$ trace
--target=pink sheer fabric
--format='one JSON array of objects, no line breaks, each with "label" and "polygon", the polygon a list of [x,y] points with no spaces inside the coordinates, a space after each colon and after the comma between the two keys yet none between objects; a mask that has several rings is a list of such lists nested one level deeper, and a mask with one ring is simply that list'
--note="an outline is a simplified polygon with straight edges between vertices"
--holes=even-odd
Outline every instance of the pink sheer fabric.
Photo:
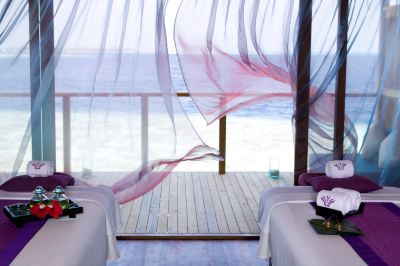
[{"label": "pink sheer fabric", "polygon": [[[299,46],[297,42],[299,1],[207,1],[194,3],[189,0],[183,0],[177,15],[175,26],[175,44],[185,82],[201,113],[209,123],[229,113],[270,99],[293,98],[298,90],[308,89],[296,87],[297,63],[297,50]],[[310,87],[309,124],[309,162],[311,169],[319,167],[332,158],[335,99],[333,94],[328,91],[341,64],[336,49],[336,39],[337,29],[331,26],[336,20],[337,4],[317,2],[313,6],[313,16],[319,24],[318,19],[327,18],[326,27],[321,32],[327,31],[330,35],[334,31],[333,46],[328,37],[320,51],[312,58],[313,70]],[[345,122],[345,155],[354,159],[357,152],[357,135],[351,122],[347,116]],[[317,61],[313,58],[323,58]]]},{"label": "pink sheer fabric", "polygon": [[143,191],[149,191],[159,184],[164,178],[168,176],[177,165],[182,162],[187,161],[209,159],[215,159],[216,155],[208,146],[203,145],[201,146],[197,146],[193,148],[186,154],[182,157],[174,160],[157,160],[141,167],[140,172],[132,172],[116,183],[111,187],[115,194],[118,201],[121,202],[126,202],[134,199],[144,194]]},{"label": "pink sheer fabric", "polygon": [[[274,57],[278,62],[273,63],[259,47],[269,40],[259,40],[257,34],[267,35],[271,30],[266,24],[256,28],[256,23],[275,20],[276,16],[268,13],[274,7],[268,5],[267,1],[255,1],[246,5],[244,1],[232,3],[228,1],[204,1],[195,5],[190,1],[183,0],[178,12],[175,23],[175,44],[184,79],[191,95],[205,119],[210,123],[230,112],[273,98],[288,98],[292,97],[291,85],[293,80],[282,54]],[[291,1],[287,1],[283,6],[283,12],[290,16]],[[254,44],[249,54],[248,39],[249,32]],[[261,8],[267,8],[266,14],[261,14]],[[277,23],[283,26],[282,20]]]}]

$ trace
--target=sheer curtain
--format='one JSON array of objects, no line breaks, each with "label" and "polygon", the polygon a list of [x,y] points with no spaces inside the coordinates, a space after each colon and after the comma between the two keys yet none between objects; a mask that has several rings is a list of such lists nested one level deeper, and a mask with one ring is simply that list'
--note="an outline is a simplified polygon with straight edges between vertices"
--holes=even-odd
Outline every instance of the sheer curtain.
[{"label": "sheer curtain", "polygon": [[[318,172],[323,171],[326,161],[334,159],[335,103],[335,90],[337,85],[339,70],[344,67],[346,76],[345,83],[346,88],[344,130],[342,145],[344,158],[352,160],[355,164],[357,173],[366,175],[378,183],[385,185],[399,185],[398,163],[400,159],[398,155],[398,95],[399,51],[398,45],[399,29],[399,1],[348,1],[347,20],[347,39],[342,43],[338,38],[340,5],[342,1],[312,1],[311,51],[309,55],[311,63],[310,83],[303,87],[297,88],[296,84],[297,74],[307,71],[298,64],[297,59],[301,43],[296,42],[299,31],[299,5],[304,5],[307,1],[195,1],[183,0],[177,14],[175,24],[175,44],[186,85],[204,118],[210,123],[232,111],[266,100],[287,97],[293,97],[305,90],[310,90],[309,102],[303,104],[309,108],[308,149],[308,171]],[[301,113],[307,110],[296,110]]]},{"label": "sheer curtain", "polygon": [[[172,69],[178,69],[185,81],[183,88],[189,92],[199,111],[208,123],[242,108],[273,99],[294,99],[297,93],[310,88],[309,110],[308,149],[308,171],[320,171],[326,161],[333,158],[333,142],[335,103],[335,89],[338,72],[345,62],[339,53],[345,44],[337,44],[339,1],[312,1],[311,81],[303,88],[296,88],[297,73],[304,71],[298,67],[297,56],[302,44],[297,42],[299,30],[299,9],[303,1],[293,0],[280,1],[274,0],[234,1],[226,0],[192,1],[134,0],[116,1],[106,0],[98,1],[81,1],[4,1],[0,3],[0,87],[1,147],[0,165],[4,180],[23,171],[27,161],[31,159],[50,159],[53,152],[59,170],[69,170],[86,183],[112,186],[120,202],[129,201],[150,190],[159,183],[181,162],[212,158],[221,159],[217,151],[203,142],[188,119],[175,92],[182,89],[172,85]],[[360,1],[349,1],[347,50],[346,95],[344,134],[344,155],[356,163],[357,172],[366,174],[381,184],[398,184],[398,134],[398,63],[399,10],[397,1]],[[179,3],[179,9],[167,21],[165,15],[167,6]],[[173,24],[173,39],[167,38],[165,26]],[[171,59],[176,51],[179,61],[176,66]],[[54,41],[54,50],[47,47]]]},{"label": "sheer curtain", "polygon": [[[8,173],[3,180],[24,171],[27,161],[32,159],[52,159],[45,147],[48,140],[54,136],[57,170],[61,171],[68,167],[76,177],[86,183],[110,185],[121,203],[135,198],[152,189],[182,161],[208,159],[220,159],[218,151],[206,145],[197,134],[183,112],[172,87],[164,21],[165,1],[89,1],[54,1],[52,6],[47,4],[51,1],[29,1],[9,1],[1,3],[2,57],[1,62],[2,94],[8,96],[3,98],[2,113],[3,135],[9,137],[1,142],[7,153],[3,157],[2,171]],[[70,163],[63,164],[66,148],[70,148]],[[47,126],[53,123],[55,134],[46,134]],[[47,22],[45,26],[34,23],[32,18],[36,13],[41,23]],[[54,51],[45,46],[54,37]],[[46,105],[53,105],[53,110],[47,109]],[[37,85],[35,95],[31,91]],[[48,57],[47,63],[42,62]]]},{"label": "sheer curtain", "polygon": [[358,112],[352,112],[350,116],[354,122],[363,142],[359,146],[359,154],[357,158],[357,170],[369,175],[372,179],[383,185],[400,186],[399,165],[400,161],[399,134],[399,92],[400,50],[398,44],[400,40],[400,1],[380,1],[379,5],[373,1],[368,8],[364,7],[363,11],[368,19],[361,27],[360,31],[368,32],[372,35],[366,45],[358,41],[355,45],[364,46],[365,56],[361,59],[354,56],[354,60],[359,60],[363,63],[366,78],[364,82],[359,84],[363,87],[364,98],[352,104],[358,104],[359,108]]},{"label": "sheer curtain", "polygon": [[289,72],[290,62],[286,61],[284,55],[290,56],[293,49],[293,36],[298,5],[295,1],[209,1],[195,2],[187,0],[183,0],[177,13],[175,24],[175,44],[184,79],[191,95],[206,120],[210,123],[232,111],[275,97],[291,98],[291,76]]}]

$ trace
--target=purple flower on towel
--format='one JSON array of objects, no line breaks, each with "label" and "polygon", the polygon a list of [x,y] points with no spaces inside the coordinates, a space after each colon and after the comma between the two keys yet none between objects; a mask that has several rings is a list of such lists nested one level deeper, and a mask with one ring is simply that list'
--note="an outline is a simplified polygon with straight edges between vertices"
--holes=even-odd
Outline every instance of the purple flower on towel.
[{"label": "purple flower on towel", "polygon": [[331,204],[335,202],[334,198],[331,198],[331,196],[322,196],[321,199],[326,207],[330,207]]},{"label": "purple flower on towel", "polygon": [[45,165],[43,162],[33,162],[32,164],[36,170],[40,169],[41,167]]},{"label": "purple flower on towel", "polygon": [[339,162],[333,165],[339,170],[342,171],[344,169],[347,164],[348,163],[341,162]]}]

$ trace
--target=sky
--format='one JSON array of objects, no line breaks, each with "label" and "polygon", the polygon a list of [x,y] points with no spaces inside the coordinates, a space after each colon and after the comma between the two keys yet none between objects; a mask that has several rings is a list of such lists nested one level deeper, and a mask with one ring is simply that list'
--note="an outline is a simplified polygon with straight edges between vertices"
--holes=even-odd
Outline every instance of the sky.
[{"label": "sky", "polygon": [[[70,33],[64,50],[77,51],[98,50],[106,24],[107,13],[109,9],[108,0],[81,1]],[[360,15],[368,14],[365,20],[368,24],[357,33],[361,19],[356,20],[356,13],[350,16],[350,36],[358,35],[357,41],[352,46],[352,51],[356,53],[377,52],[379,48],[379,11],[379,1],[373,1],[368,10],[367,1],[351,1],[357,8],[361,7]],[[337,19],[335,15],[336,1],[314,0],[314,11],[319,10],[313,19],[313,43],[312,47],[313,53],[325,52],[331,50],[336,41],[336,23]],[[112,50],[117,50],[121,41],[121,34],[124,23],[124,15],[127,9],[126,2],[122,1],[112,1],[111,18],[108,27],[109,32],[105,48]],[[145,0],[144,15],[142,21],[142,30],[140,51],[144,53],[150,53],[154,51],[154,44],[155,6],[157,1]],[[133,52],[137,46],[140,29],[140,1],[131,0],[127,20],[126,33],[124,39],[124,47]],[[57,40],[68,26],[67,22],[71,15],[75,1],[63,1],[55,0],[54,6],[57,11],[55,23],[55,35]],[[0,52],[25,45],[28,38],[28,20],[26,15],[8,40],[0,45]],[[182,0],[177,0],[168,0],[165,16],[165,22],[168,41],[168,48],[170,53],[175,53],[175,47],[173,43],[173,35],[175,15]],[[268,36],[268,53],[283,53],[282,32],[276,31],[273,36]],[[273,11],[277,14],[284,13],[289,1],[276,0]],[[196,2],[195,11],[202,12],[211,6],[213,0],[204,0]],[[251,9],[252,1],[248,1],[247,9]],[[183,0],[190,5],[195,0]],[[218,1],[223,7],[224,0]],[[58,10],[59,3],[63,3]],[[233,4],[236,0],[231,0]]]}]

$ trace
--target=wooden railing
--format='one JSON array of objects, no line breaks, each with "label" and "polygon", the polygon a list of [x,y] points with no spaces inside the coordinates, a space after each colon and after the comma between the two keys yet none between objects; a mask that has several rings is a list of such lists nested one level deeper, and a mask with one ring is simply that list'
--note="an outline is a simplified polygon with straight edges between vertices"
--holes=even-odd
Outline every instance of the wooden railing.
[{"label": "wooden railing", "polygon": [[[64,172],[69,173],[71,172],[71,98],[94,97],[140,97],[141,101],[141,125],[142,157],[142,162],[146,162],[148,159],[148,139],[149,127],[148,106],[149,98],[154,97],[162,97],[162,93],[138,93],[118,92],[110,94],[105,92],[89,93],[76,93],[72,92],[70,93],[60,92],[55,94],[55,97],[62,98],[63,122],[63,146],[64,168]],[[224,161],[219,161],[218,170],[219,174],[225,174],[226,164],[226,116],[219,119],[219,150],[221,154],[225,159]],[[31,97],[30,93],[0,92],[0,98],[7,97]],[[373,93],[368,94],[352,93],[348,93],[345,97],[376,97],[377,94]],[[190,97],[189,93],[182,92],[175,94],[179,97]],[[283,93],[279,96],[291,97],[293,95],[289,93]],[[333,93],[329,95],[334,95]]]}]

